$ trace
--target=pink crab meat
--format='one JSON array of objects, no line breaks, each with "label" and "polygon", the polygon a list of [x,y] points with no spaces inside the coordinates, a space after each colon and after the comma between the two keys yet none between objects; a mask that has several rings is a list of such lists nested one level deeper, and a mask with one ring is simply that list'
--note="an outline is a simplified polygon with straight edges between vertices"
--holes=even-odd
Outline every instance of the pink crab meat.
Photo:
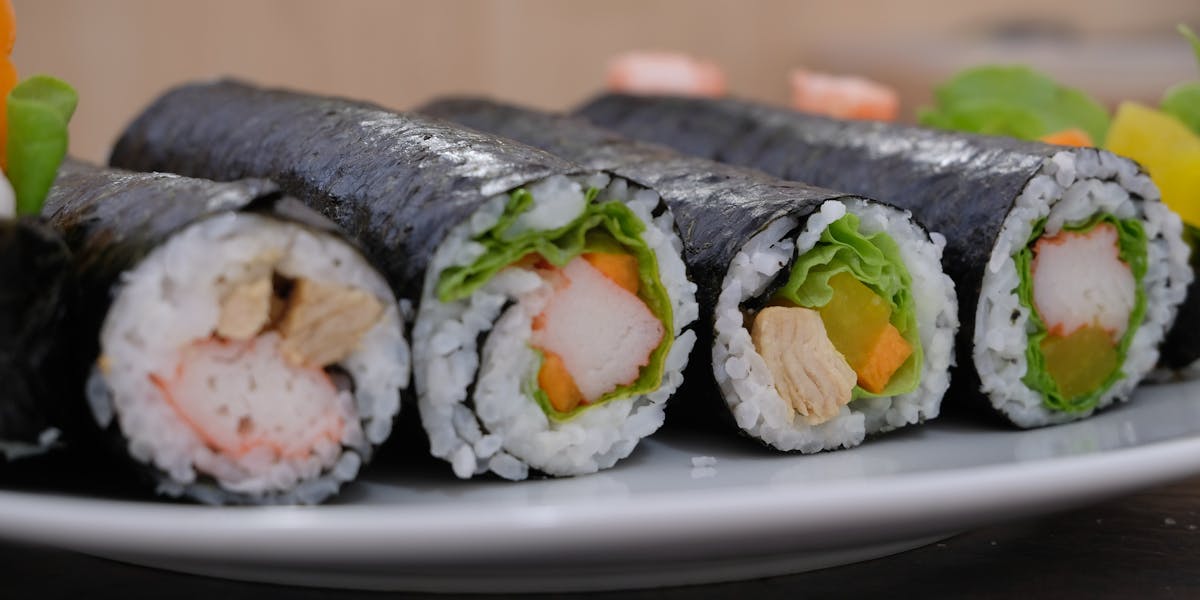
[{"label": "pink crab meat", "polygon": [[182,350],[175,372],[167,376],[152,374],[150,378],[167,402],[190,428],[212,449],[233,457],[239,457],[264,446],[277,456],[290,458],[308,456],[321,440],[336,442],[342,438],[344,420],[339,410],[338,391],[326,373],[320,368],[297,367],[285,360],[280,350],[280,335],[274,332],[268,332],[246,341],[210,339],[196,341]]},{"label": "pink crab meat", "polygon": [[1084,326],[1097,326],[1109,332],[1115,341],[1120,339],[1128,326],[1128,320],[1135,302],[1135,281],[1129,266],[1120,260],[1117,229],[1109,223],[1100,223],[1087,232],[1061,232],[1053,236],[1040,238],[1034,247],[1032,270],[1033,299],[1037,311],[1051,333],[1064,338]]},{"label": "pink crab meat", "polygon": [[636,94],[666,94],[705,97],[719,97],[726,93],[726,79],[723,71],[715,63],[697,59],[682,53],[634,51],[617,56],[609,63],[607,73],[607,85],[611,91]]},{"label": "pink crab meat", "polygon": [[557,289],[538,318],[531,341],[534,346],[559,356],[586,401],[592,402],[620,386],[630,384],[638,378],[641,368],[648,364],[652,352],[661,343],[664,333],[663,324],[639,297],[618,285],[580,257],[571,261],[561,271],[566,283]]}]

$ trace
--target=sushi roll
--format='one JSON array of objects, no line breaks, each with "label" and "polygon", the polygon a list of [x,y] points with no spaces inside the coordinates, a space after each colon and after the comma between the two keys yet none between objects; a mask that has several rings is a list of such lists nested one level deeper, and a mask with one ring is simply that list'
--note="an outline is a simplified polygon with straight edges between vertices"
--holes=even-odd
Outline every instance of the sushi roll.
[{"label": "sushi roll", "polygon": [[656,191],[673,210],[683,233],[684,256],[700,288],[702,345],[708,360],[696,360],[695,389],[719,390],[719,406],[744,434],[779,450],[809,453],[859,445],[869,436],[936,418],[947,387],[957,321],[957,302],[952,281],[941,271],[941,236],[929,236],[907,212],[868,199],[777,180],[759,173],[681,155],[664,148],[630,141],[578,120],[478,99],[446,99],[417,110],[528,143]]},{"label": "sushi roll", "polygon": [[0,396],[0,462],[42,453],[59,440],[61,433],[57,404],[66,392],[62,385],[60,337],[65,333],[67,313],[75,289],[70,272],[71,259],[69,251],[55,231],[33,218],[0,218],[0,303],[0,378],[6,389]]},{"label": "sushi roll", "polygon": [[71,254],[58,234],[37,217],[67,148],[67,129],[77,101],[76,92],[63,81],[39,74],[19,82],[10,58],[15,27],[11,6],[0,4],[0,38],[10,42],[0,53],[0,160],[0,296],[0,379],[7,388],[0,396],[0,462],[42,453],[57,445],[64,416],[62,400],[69,390],[69,378],[63,376],[63,353],[66,349],[61,340],[76,290],[70,270]]},{"label": "sushi roll", "polygon": [[1127,397],[1157,362],[1159,347],[1192,278],[1179,218],[1159,201],[1159,191],[1135,163],[1107,152],[869,122],[840,121],[734,100],[700,100],[609,95],[594,100],[578,113],[602,126],[698,156],[758,168],[777,176],[873,195],[908,209],[930,228],[947,236],[946,270],[957,282],[962,325],[956,381],[964,395],[979,397],[1018,427],[1031,427],[1078,420]]},{"label": "sushi roll", "polygon": [[687,277],[671,212],[654,192],[520,144],[470,131],[439,120],[388,111],[366,103],[262,89],[229,81],[180,87],[157,100],[124,133],[111,156],[114,165],[223,179],[251,176],[268,177],[354,234],[384,266],[392,287],[416,308],[413,336],[417,403],[432,455],[447,461],[462,479],[488,472],[516,481],[535,473],[566,477],[612,467],[662,424],[666,402],[679,385],[696,335],[688,328],[696,317],[695,287]]},{"label": "sushi roll", "polygon": [[69,161],[59,171],[43,213],[74,253],[73,269],[81,291],[73,322],[74,370],[80,372],[79,392],[96,434],[134,462],[162,494],[210,503],[318,503],[355,477],[390,434],[409,375],[409,351],[399,307],[384,278],[334,226],[263,180],[217,183],[164,174],[144,174],[104,169]]}]

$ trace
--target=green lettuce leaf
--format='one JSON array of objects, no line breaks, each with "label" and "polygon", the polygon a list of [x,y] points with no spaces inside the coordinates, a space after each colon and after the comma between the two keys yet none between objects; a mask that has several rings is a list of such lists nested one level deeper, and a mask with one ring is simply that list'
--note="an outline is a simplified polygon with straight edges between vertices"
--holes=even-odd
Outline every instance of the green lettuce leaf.
[{"label": "green lettuce leaf", "polygon": [[579,255],[588,252],[625,252],[637,258],[639,278],[639,297],[663,324],[665,334],[635,381],[610,392],[594,402],[565,413],[555,410],[545,393],[533,382],[528,390],[550,419],[566,420],[589,408],[614,399],[649,393],[658,387],[662,381],[665,358],[673,342],[673,308],[668,294],[660,279],[656,256],[640,237],[646,226],[626,205],[618,201],[595,201],[600,191],[592,188],[586,195],[587,205],[582,214],[566,225],[551,231],[527,231],[511,236],[510,228],[520,215],[532,208],[535,199],[523,188],[511,192],[505,211],[493,227],[472,239],[485,247],[485,252],[471,265],[450,267],[440,273],[435,292],[441,301],[448,302],[467,298],[499,271],[529,254],[535,253],[557,267],[562,267]]},{"label": "green lettuce leaf", "polygon": [[[1184,122],[1191,129],[1200,135],[1200,82],[1188,82],[1176,85],[1168,89],[1161,104],[1162,111],[1174,116]],[[1178,28],[1179,32],[1188,39],[1191,44],[1198,63],[1200,63],[1200,38],[1186,26],[1181,24]]]},{"label": "green lettuce leaf", "polygon": [[76,108],[77,96],[73,88],[61,80],[46,76],[33,76],[18,84],[9,94],[7,102],[8,135],[7,142],[7,176],[14,189],[18,214],[37,215],[57,174],[57,169],[66,155],[68,144],[68,123]]},{"label": "green lettuce leaf", "polygon": [[853,398],[890,396],[911,392],[918,387],[923,355],[911,289],[911,278],[900,256],[899,245],[883,231],[867,236],[859,232],[859,220],[856,215],[848,214],[830,224],[815,246],[795,261],[786,283],[774,296],[807,308],[821,308],[832,299],[834,292],[828,281],[835,275],[847,271],[889,303],[892,310],[890,320],[913,349],[912,354],[894,374],[880,394],[874,394],[858,386],[854,387]]},{"label": "green lettuce leaf", "polygon": [[1191,82],[1176,85],[1168,89],[1161,104],[1161,110],[1177,118],[1184,123],[1193,131],[1200,135],[1200,82]]},{"label": "green lettuce leaf", "polygon": [[1102,144],[1111,118],[1105,108],[1081,91],[1060,85],[1046,75],[1022,66],[986,66],[966,70],[935,90],[935,107],[920,110],[919,121],[927,126],[991,135],[1003,135],[1032,140],[1067,129],[1077,128],[1087,132],[1096,145]]},{"label": "green lettuce leaf", "polygon": [[1014,256],[1020,280],[1016,291],[1022,305],[1030,310],[1027,353],[1027,372],[1022,381],[1030,388],[1042,394],[1044,407],[1063,412],[1080,412],[1092,409],[1106,391],[1125,375],[1119,366],[1125,363],[1129,347],[1146,311],[1146,298],[1142,283],[1147,267],[1147,238],[1141,222],[1136,219],[1118,219],[1110,214],[1099,214],[1081,225],[1063,227],[1067,231],[1086,232],[1102,222],[1112,224],[1118,232],[1119,258],[1129,266],[1135,280],[1135,304],[1130,314],[1127,329],[1118,344],[1118,366],[1097,389],[1090,393],[1072,398],[1063,398],[1056,383],[1046,370],[1045,358],[1041,350],[1041,342],[1049,335],[1047,327],[1034,308],[1032,282],[1033,246],[1044,230],[1045,219],[1036,224],[1028,244]]}]

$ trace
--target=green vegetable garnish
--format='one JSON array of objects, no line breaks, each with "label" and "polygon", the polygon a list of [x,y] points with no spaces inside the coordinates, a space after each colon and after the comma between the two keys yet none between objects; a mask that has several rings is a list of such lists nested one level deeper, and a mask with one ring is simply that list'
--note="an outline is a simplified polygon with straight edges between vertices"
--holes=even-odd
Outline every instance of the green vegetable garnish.
[{"label": "green vegetable garnish", "polygon": [[991,135],[1005,135],[1033,141],[1050,134],[1074,128],[1087,132],[1095,144],[1100,144],[1105,136],[1111,118],[1104,107],[1081,91],[1060,85],[1048,76],[1023,66],[984,66],[963,71],[935,91],[935,106],[920,111],[919,122],[926,126]]},{"label": "green vegetable garnish", "polygon": [[584,252],[612,252],[616,250],[632,255],[637,259],[639,283],[638,296],[664,325],[665,334],[634,382],[605,394],[595,402],[580,406],[568,412],[558,412],[534,381],[530,389],[538,403],[551,419],[565,420],[590,407],[599,405],[609,400],[647,393],[658,387],[662,380],[665,358],[673,342],[673,310],[669,296],[660,279],[656,257],[640,236],[646,226],[627,206],[618,201],[595,201],[601,191],[591,188],[586,195],[587,204],[582,214],[569,223],[555,230],[511,233],[512,227],[520,215],[533,207],[534,199],[530,192],[522,188],[511,193],[504,212],[495,225],[472,239],[486,248],[482,256],[470,265],[446,268],[439,276],[436,292],[440,301],[449,302],[467,298],[502,269],[530,254],[537,254],[556,267],[562,267]]},{"label": "green vegetable garnish", "polygon": [[18,214],[35,215],[40,213],[43,202],[54,181],[59,166],[66,155],[68,144],[68,123],[76,107],[77,95],[72,87],[59,79],[41,75],[31,77],[17,85],[9,94],[7,102],[8,133],[7,144],[8,165],[5,173],[14,189]]},{"label": "green vegetable garnish", "polygon": [[848,272],[885,300],[891,307],[890,322],[912,348],[912,353],[888,381],[882,392],[874,394],[856,384],[852,398],[891,396],[910,392],[918,387],[923,355],[911,289],[911,278],[901,258],[898,244],[886,233],[881,231],[868,236],[859,231],[859,220],[856,215],[848,214],[829,225],[815,246],[795,261],[787,282],[773,297],[807,308],[822,308],[833,298],[834,290],[828,281],[839,273]]},{"label": "green vegetable garnish", "polygon": [[[1174,116],[1182,121],[1193,131],[1200,135],[1200,82],[1186,82],[1174,86],[1168,89],[1164,96],[1161,106],[1163,111]],[[1178,30],[1191,44],[1199,65],[1200,63],[1200,38],[1186,26],[1182,24],[1178,26]]]},{"label": "green vegetable garnish", "polygon": [[1036,223],[1028,244],[1014,256],[1020,280],[1016,291],[1022,305],[1029,309],[1027,357],[1027,372],[1022,381],[1030,388],[1042,394],[1044,406],[1048,409],[1066,412],[1082,412],[1095,407],[1102,394],[1125,375],[1119,367],[1124,364],[1129,347],[1146,311],[1146,297],[1142,283],[1147,267],[1147,238],[1141,222],[1136,219],[1118,219],[1109,213],[1094,216],[1081,225],[1065,226],[1064,231],[1087,232],[1100,223],[1112,224],[1118,233],[1118,253],[1120,260],[1129,266],[1135,281],[1135,304],[1129,316],[1128,325],[1116,348],[1116,365],[1098,387],[1074,397],[1065,397],[1047,368],[1042,345],[1049,335],[1047,327],[1034,307],[1032,277],[1033,247],[1044,231],[1045,219]]}]

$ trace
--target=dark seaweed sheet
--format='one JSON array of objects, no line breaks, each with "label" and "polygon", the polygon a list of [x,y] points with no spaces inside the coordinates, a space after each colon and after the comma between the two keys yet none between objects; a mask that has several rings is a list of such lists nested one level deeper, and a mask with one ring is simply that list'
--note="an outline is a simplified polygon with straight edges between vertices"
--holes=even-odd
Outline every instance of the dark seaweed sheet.
[{"label": "dark seaweed sheet", "polygon": [[43,223],[31,218],[15,219],[0,219],[0,380],[6,389],[0,395],[0,441],[36,444],[41,433],[51,426],[56,426],[60,418],[57,404],[63,393],[60,337],[66,329],[67,316],[75,289],[70,270],[71,255],[56,232]]},{"label": "dark seaweed sheet", "polygon": [[[1200,284],[1194,281],[1188,290],[1187,296],[1180,306],[1173,326],[1167,333],[1160,349],[1159,366],[1169,370],[1182,370],[1200,359]],[[1189,262],[1194,273],[1200,275],[1200,230],[1184,224],[1184,238],[1189,244],[1191,251]]]},{"label": "dark seaweed sheet", "polygon": [[532,148],[425,117],[389,111],[367,103],[259,88],[232,81],[185,85],[161,96],[125,130],[110,158],[114,166],[146,171],[165,171],[224,181],[248,177],[267,177],[277,182],[284,190],[324,214],[362,242],[381,266],[398,296],[418,301],[427,264],[450,228],[462,222],[488,198],[557,174],[581,174],[578,166]]},{"label": "dark seaweed sheet", "polygon": [[76,257],[74,267],[80,289],[80,301],[74,316],[76,363],[82,369],[89,369],[99,353],[99,331],[113,299],[113,289],[121,274],[137,265],[146,255],[182,228],[203,218],[223,212],[256,209],[268,210],[283,197],[274,184],[263,179],[224,184],[163,174],[138,174],[100,168],[69,160],[60,169],[43,210],[43,216],[61,235]]},{"label": "dark seaweed sheet", "polygon": [[110,156],[112,165],[141,170],[160,170],[220,180],[252,176],[272,178],[288,193],[329,217],[362,242],[382,268],[397,296],[418,303],[429,262],[450,229],[466,220],[490,198],[555,175],[587,175],[581,167],[538,149],[424,116],[389,111],[369,103],[260,88],[232,81],[184,85],[161,96],[126,129]]},{"label": "dark seaweed sheet", "polygon": [[604,95],[581,107],[576,113],[597,124],[638,139],[664,144],[683,152],[728,163],[755,167],[777,176],[877,197],[908,210],[930,230],[942,233],[948,240],[942,263],[955,283],[959,298],[960,328],[957,340],[957,363],[952,394],[978,396],[979,382],[972,355],[976,308],[984,269],[1007,212],[1045,158],[1061,151],[1061,147],[1000,137],[974,135],[866,121],[841,121],[734,99],[722,100]]},{"label": "dark seaweed sheet", "polygon": [[[101,431],[85,407],[84,384],[99,354],[99,333],[122,273],[135,267],[145,256],[184,227],[225,212],[252,212],[339,235],[336,226],[281,192],[271,181],[250,179],[226,184],[159,173],[137,173],[97,167],[69,160],[60,169],[43,210],[44,219],[59,232],[74,255],[73,271],[79,286],[79,300],[73,314],[69,344],[73,351],[62,367],[63,376],[71,385],[64,402],[69,405],[66,422],[70,442],[79,446],[101,448],[126,459],[126,442],[115,420]],[[131,465],[150,481],[164,476],[151,466],[138,463]],[[363,455],[364,464],[371,458]]]},{"label": "dark seaweed sheet", "polygon": [[699,354],[691,361],[687,379],[689,395],[712,396],[718,388],[713,379],[710,356],[715,307],[723,279],[734,256],[747,241],[773,221],[786,215],[796,218],[800,224],[826,200],[849,200],[854,196],[770,177],[760,172],[678,154],[668,148],[637,142],[598,128],[581,119],[543,113],[481,99],[461,98],[437,101],[416,110],[536,146],[595,169],[606,171],[658,192],[673,212],[684,244],[684,259],[697,286],[701,310],[698,337]]}]

